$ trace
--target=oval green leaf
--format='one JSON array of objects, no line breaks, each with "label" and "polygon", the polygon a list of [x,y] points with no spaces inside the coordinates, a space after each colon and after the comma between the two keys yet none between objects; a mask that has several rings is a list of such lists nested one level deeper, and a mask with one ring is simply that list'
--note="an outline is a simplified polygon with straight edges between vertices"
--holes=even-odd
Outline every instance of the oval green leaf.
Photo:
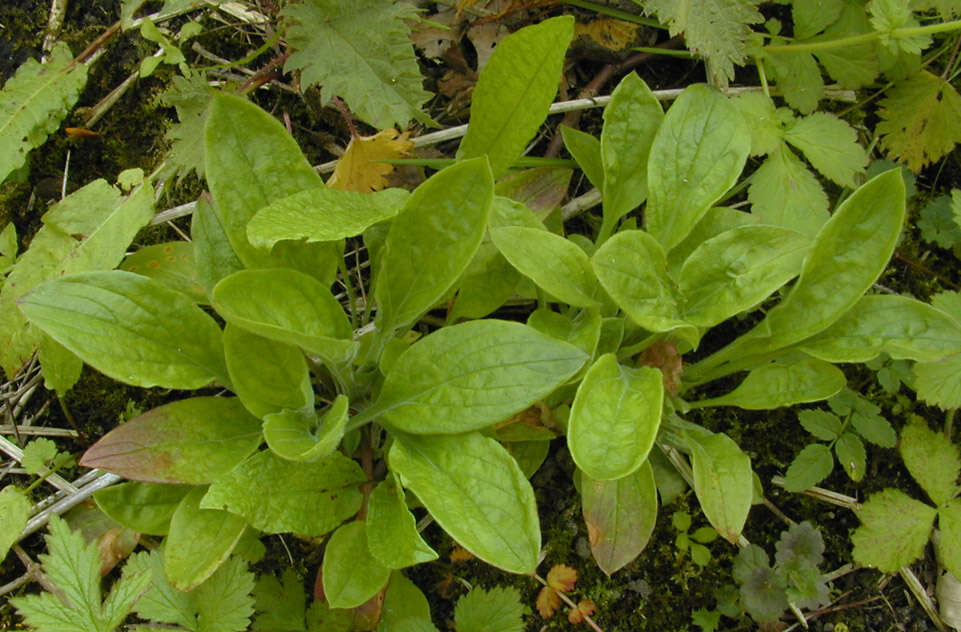
[{"label": "oval green leaf", "polygon": [[264,416],[263,432],[268,445],[275,454],[289,460],[302,461],[314,461],[330,454],[336,449],[343,437],[348,417],[349,400],[341,393],[319,419],[314,409],[287,410]]},{"label": "oval green leaf", "polygon": [[27,524],[31,508],[31,504],[23,491],[12,485],[7,485],[0,492],[0,559],[4,559],[11,546],[15,544],[21,533]]},{"label": "oval green leaf", "polygon": [[628,476],[615,481],[599,481],[582,474],[581,483],[582,508],[592,554],[600,569],[609,576],[635,559],[645,547],[651,537],[656,521],[658,504],[656,487],[652,468],[646,460],[643,465]]},{"label": "oval green leaf", "polygon": [[598,307],[600,304],[596,297],[600,289],[586,253],[574,243],[558,235],[539,229],[518,226],[490,228],[491,238],[498,249],[515,268],[557,299],[575,307]]},{"label": "oval green leaf", "polygon": [[298,192],[275,201],[255,214],[247,226],[247,235],[250,243],[257,247],[270,248],[279,241],[306,239],[308,243],[315,242],[333,241],[358,235],[372,225],[393,218],[403,207],[409,195],[405,189],[394,188],[368,193],[341,190],[320,186]]},{"label": "oval green leaf", "polygon": [[742,116],[724,95],[706,85],[696,84],[686,88],[668,111],[655,135],[650,151],[647,179],[649,188],[648,203],[645,213],[646,228],[667,252],[683,240],[714,203],[735,184],[743,168],[750,150],[751,135]]},{"label": "oval green leaf", "polygon": [[86,451],[80,461],[82,466],[110,471],[132,480],[160,483],[199,484],[212,482],[229,471],[257,448],[261,440],[260,421],[248,413],[237,398],[196,397],[167,404],[153,409],[117,427],[104,436]]},{"label": "oval green leaf", "polygon": [[426,544],[417,530],[416,520],[409,510],[403,490],[398,484],[393,475],[389,475],[386,479],[378,484],[370,495],[365,523],[367,542],[370,553],[383,565],[392,569],[398,569],[438,559],[437,553]]},{"label": "oval green leaf", "polygon": [[431,437],[401,436],[391,447],[389,459],[391,469],[400,475],[403,485],[414,492],[437,522],[453,539],[482,560],[510,572],[530,574],[536,569],[540,547],[540,530],[533,489],[515,461],[499,443],[476,432],[462,435],[443,435]]},{"label": "oval green leaf", "polygon": [[215,321],[183,294],[164,287],[154,280],[125,271],[114,270],[70,275],[44,283],[19,301],[21,312],[33,323],[92,367],[118,381],[142,387],[161,386],[167,388],[193,390],[215,381],[229,385],[223,354],[221,332]]},{"label": "oval green leaf", "polygon": [[164,548],[164,567],[168,581],[178,590],[186,592],[201,584],[215,572],[227,559],[246,529],[246,521],[238,515],[214,509],[201,508],[199,504],[207,490],[203,487],[195,487],[183,498],[172,516]]},{"label": "oval green leaf", "polygon": [[600,141],[594,136],[562,124],[559,127],[565,146],[591,184],[599,190],[603,192],[604,180],[604,173],[601,158],[601,150]]},{"label": "oval green leaf", "polygon": [[691,453],[695,492],[705,515],[720,535],[733,544],[737,542],[746,521],[752,502],[754,490],[750,460],[732,439],[723,434],[714,434],[707,436],[696,436],[692,433],[684,433]]},{"label": "oval green leaf", "polygon": [[296,462],[282,459],[269,450],[259,452],[246,460],[211,485],[201,505],[206,508],[222,508],[245,517],[253,526],[268,533],[293,532],[310,536],[324,535],[355,514],[361,508],[362,498],[360,486],[368,480],[359,465],[336,451],[321,460],[311,462]]},{"label": "oval green leaf", "polygon": [[491,319],[464,323],[443,328],[429,335],[408,348],[396,361],[387,375],[379,397],[368,413],[371,417],[381,413],[393,428],[417,434],[459,433],[488,426],[524,409],[543,398],[574,375],[584,364],[589,356],[572,345],[550,337],[519,323]]},{"label": "oval green leaf", "polygon": [[255,416],[262,418],[266,415],[288,409],[300,409],[314,406],[314,395],[306,360],[300,349],[292,345],[263,337],[229,323],[224,329],[224,346],[226,361],[232,384],[232,388],[246,408]]},{"label": "oval green leaf", "polygon": [[834,467],[834,459],[828,446],[818,443],[806,445],[792,462],[785,474],[784,489],[794,493],[803,491],[816,485],[830,475]]},{"label": "oval green leaf", "polygon": [[379,261],[374,287],[374,295],[379,309],[377,319],[379,329],[387,333],[410,324],[441,300],[461,276],[480,246],[489,217],[494,195],[493,177],[486,159],[479,158],[458,163],[439,172],[418,187],[409,198],[401,214],[392,221]]},{"label": "oval green leaf", "polygon": [[94,499],[97,505],[107,516],[124,526],[140,533],[159,536],[167,534],[173,514],[185,496],[191,491],[191,487],[184,485],[163,484],[132,481],[118,484],[94,492]]},{"label": "oval green leaf", "polygon": [[206,303],[207,297],[204,288],[197,276],[197,267],[194,260],[194,247],[191,242],[175,241],[147,246],[126,257],[119,268],[152,278],[168,288],[184,293],[198,303]]},{"label": "oval green leaf", "polygon": [[697,326],[706,328],[713,326],[738,313],[753,307],[798,274],[811,244],[810,238],[794,231],[774,226],[757,225],[735,228],[705,241],[693,251],[682,267],[678,284],[684,303],[684,319]]},{"label": "oval green leaf", "polygon": [[574,20],[571,16],[560,16],[521,29],[502,40],[481,73],[474,90],[471,102],[471,115],[467,132],[457,152],[457,158],[464,159],[487,155],[495,177],[500,177],[521,154],[546,118],[551,103],[556,95],[567,48],[573,36]]},{"label": "oval green leaf", "polygon": [[390,575],[390,569],[380,563],[369,551],[364,523],[354,521],[343,525],[332,534],[327,544],[322,565],[322,577],[324,594],[330,607],[341,609],[358,607],[366,602],[376,594],[386,585]]},{"label": "oval green leaf", "polygon": [[813,358],[794,356],[783,361],[769,363],[752,370],[744,380],[731,392],[723,396],[690,403],[690,408],[701,408],[709,406],[735,406],[749,410],[762,410],[827,399],[841,391],[846,386],[846,378],[841,370],[829,363]]},{"label": "oval green leaf", "polygon": [[608,481],[623,478],[638,469],[645,461],[659,430],[664,391],[662,375],[659,369],[648,367],[633,369],[618,364],[615,354],[605,354],[598,359],[586,373],[577,391],[570,413],[567,435],[568,446],[575,464],[592,479]]}]

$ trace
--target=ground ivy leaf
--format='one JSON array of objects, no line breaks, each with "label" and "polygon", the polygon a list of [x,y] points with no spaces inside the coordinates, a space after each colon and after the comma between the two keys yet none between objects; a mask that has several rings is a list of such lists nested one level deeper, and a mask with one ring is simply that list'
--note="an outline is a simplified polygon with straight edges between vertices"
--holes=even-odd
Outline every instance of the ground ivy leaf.
[{"label": "ground ivy leaf", "polygon": [[390,449],[389,460],[391,468],[400,475],[404,486],[414,492],[441,527],[456,541],[473,554],[494,566],[516,573],[532,573],[537,565],[540,548],[540,531],[533,490],[517,464],[505,449],[495,441],[475,432],[461,435],[438,435],[430,437],[400,436]]},{"label": "ground ivy leaf", "polygon": [[249,458],[213,484],[204,498],[202,506],[208,508],[223,508],[243,516],[256,528],[269,533],[293,532],[311,536],[322,536],[361,509],[362,497],[359,486],[367,480],[358,464],[336,451],[321,460],[310,462],[296,462],[283,459],[268,451],[262,451]]},{"label": "ground ivy leaf", "polygon": [[875,129],[881,137],[881,145],[891,157],[903,161],[915,172],[946,155],[961,139],[961,97],[949,82],[927,71],[921,71],[915,75],[897,83],[881,101],[879,114],[882,119]]},{"label": "ground ivy leaf", "polygon": [[818,529],[808,521],[803,521],[792,525],[782,533],[776,546],[775,560],[779,563],[785,563],[793,559],[801,559],[807,564],[815,568],[821,564],[825,547],[822,535]]},{"label": "ground ivy leaf", "polygon": [[354,608],[365,603],[387,584],[390,574],[390,569],[384,566],[369,552],[364,522],[352,521],[341,526],[330,536],[325,550],[322,568],[323,587],[327,602],[333,608]]},{"label": "ground ivy leaf", "polygon": [[295,51],[285,63],[284,71],[301,70],[301,85],[305,87],[316,84],[320,85],[324,95],[322,105],[336,95],[342,97],[361,119],[379,129],[389,128],[396,123],[404,127],[412,118],[429,123],[430,119],[420,108],[431,96],[424,88],[405,20],[415,20],[418,14],[415,6],[404,4],[386,4],[376,0],[345,1],[341,0],[306,0],[283,8],[283,15],[289,23],[285,36]]},{"label": "ground ivy leaf", "polygon": [[961,499],[953,499],[946,505],[941,507],[938,512],[939,537],[935,541],[938,554],[938,559],[943,566],[956,576],[961,575]]},{"label": "ground ivy leaf", "polygon": [[12,485],[7,485],[0,492],[0,560],[4,559],[7,553],[27,524],[31,508],[31,503],[23,492],[18,488]]},{"label": "ground ivy leaf", "polygon": [[756,7],[761,0],[653,0],[645,4],[645,11],[656,14],[661,22],[667,24],[672,37],[683,33],[687,47],[696,55],[705,58],[711,78],[718,85],[726,87],[729,80],[734,80],[734,65],[741,65],[746,61],[748,45],[752,32],[749,25],[763,22],[764,18]]},{"label": "ground ivy leaf", "polygon": [[786,141],[801,151],[812,165],[824,176],[842,186],[852,188],[856,186],[855,175],[864,172],[868,159],[866,152],[858,143],[856,132],[844,121],[831,114],[823,112],[817,112],[789,124],[783,135]]},{"label": "ground ivy leaf", "polygon": [[120,474],[128,479],[160,483],[203,484],[217,479],[254,451],[261,441],[260,422],[246,411],[237,398],[195,397],[166,404],[142,414],[110,431],[86,451],[80,461],[82,466],[103,469]]},{"label": "ground ivy leaf", "polygon": [[123,271],[114,270],[68,275],[41,285],[19,301],[24,315],[58,342],[96,369],[121,382],[143,387],[160,386],[177,389],[196,389],[215,381],[229,385],[223,354],[221,331],[214,320],[183,294],[169,289],[146,277]]},{"label": "ground ivy leaf", "polygon": [[870,497],[861,507],[859,514],[862,524],[856,529],[851,538],[854,547],[852,553],[854,560],[860,564],[877,568],[883,572],[894,572],[912,563],[921,556],[929,538],[936,513],[935,509],[895,489],[886,489]]},{"label": "ground ivy leaf", "polygon": [[364,522],[367,532],[367,543],[371,554],[383,565],[392,569],[398,569],[438,559],[437,553],[427,545],[417,531],[416,522],[407,505],[403,490],[393,476],[388,476],[385,480],[379,483],[370,494],[366,518]]},{"label": "ground ivy leaf", "polygon": [[609,576],[635,559],[647,544],[653,531],[657,515],[657,492],[652,468],[647,460],[642,466],[630,475],[614,481],[594,480],[582,474],[581,483],[582,508],[592,554],[600,569]]},{"label": "ground ivy leaf", "polygon": [[922,487],[937,507],[943,505],[953,498],[957,489],[957,482],[961,466],[961,456],[957,447],[944,433],[931,431],[922,420],[907,425],[902,429],[900,451],[905,465],[912,476]]},{"label": "ground ivy leaf", "polygon": [[771,568],[767,553],[759,546],[752,544],[739,551],[734,563],[733,576],[740,585],[740,595],[745,608],[757,621],[775,621],[788,607],[785,579]]},{"label": "ground ivy leaf", "polygon": [[866,470],[866,454],[863,442],[855,433],[845,432],[839,438],[834,447],[838,460],[849,477],[856,482],[860,482],[863,477]]},{"label": "ground ivy leaf", "polygon": [[490,319],[463,323],[443,328],[427,336],[404,351],[387,373],[382,390],[372,409],[383,416],[394,427],[410,433],[459,433],[488,426],[524,409],[543,398],[574,375],[584,364],[588,355],[574,346],[543,334],[530,327],[512,322]]},{"label": "ground ivy leaf", "polygon": [[628,368],[619,364],[615,354],[604,354],[587,371],[577,391],[571,409],[567,435],[568,446],[574,461],[589,477],[600,480],[615,480],[631,474],[645,461],[657,435],[660,423],[664,391],[661,371],[652,367]]},{"label": "ground ivy leaf", "polygon": [[495,178],[500,178],[521,154],[544,120],[556,93],[567,48],[573,36],[574,20],[572,16],[560,16],[523,28],[503,39],[481,73],[473,93],[470,119],[467,132],[457,152],[458,160],[487,155]]},{"label": "ground ivy leaf", "polygon": [[763,223],[775,225],[794,230],[813,238],[830,216],[828,210],[828,198],[816,177],[783,142],[775,149],[755,172],[748,190],[748,200],[751,204],[752,215],[758,215]]},{"label": "ground ivy leaf", "polygon": [[489,590],[477,587],[472,590],[457,601],[454,610],[455,625],[458,632],[522,632],[525,628],[523,617],[527,610],[520,600],[520,595],[516,588],[502,587],[494,587]]},{"label": "ground ivy leaf", "polygon": [[790,492],[800,492],[816,485],[830,474],[834,466],[834,460],[829,447],[823,444],[815,443],[805,446],[792,462],[785,475],[785,481],[784,488]]},{"label": "ground ivy leaf", "polygon": [[918,397],[929,404],[936,405],[946,410],[961,407],[961,382],[958,378],[961,373],[961,352],[947,357],[937,362],[919,362],[914,365],[913,372],[915,377],[914,386]]}]

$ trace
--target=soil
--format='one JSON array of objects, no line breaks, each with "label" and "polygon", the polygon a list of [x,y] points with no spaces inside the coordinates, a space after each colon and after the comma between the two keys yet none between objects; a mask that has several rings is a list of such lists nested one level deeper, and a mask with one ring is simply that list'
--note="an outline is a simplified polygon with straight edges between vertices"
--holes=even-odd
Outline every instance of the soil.
[{"label": "soil", "polygon": [[[718,592],[734,585],[731,570],[736,548],[719,539],[710,544],[711,560],[703,568],[676,547],[671,514],[682,509],[694,516],[694,528],[707,524],[690,490],[660,510],[654,534],[644,553],[612,577],[605,576],[590,559],[588,537],[572,482],[573,464],[559,439],[534,479],[546,553],[542,573],[555,564],[571,565],[579,574],[574,600],[591,599],[597,606],[595,621],[607,632],[677,631],[697,629],[690,618],[696,609],[716,609]],[[175,71],[163,66],[121,98],[97,125],[98,137],[74,140],[59,131],[31,155],[23,176],[0,187],[0,226],[14,222],[24,250],[39,226],[39,218],[57,194],[69,153],[69,183],[79,185],[101,177],[112,181],[124,168],[141,167],[148,173],[159,165],[168,146],[164,135],[175,113],[157,98]],[[850,534],[859,523],[853,513],[801,495],[785,493],[770,483],[772,475],[782,474],[799,449],[810,439],[797,422],[795,410],[751,412],[725,408],[690,414],[689,420],[732,436],[750,456],[769,500],[794,521],[810,520],[820,528],[827,546],[822,571],[829,572],[851,563]],[[935,629],[899,578],[857,568],[831,583],[832,604],[810,617],[810,629],[819,632]],[[475,560],[454,563],[447,560],[455,545],[434,525],[424,533],[442,556],[439,562],[416,567],[409,575],[430,599],[435,622],[443,629],[452,619],[454,601],[465,592],[463,581],[474,586],[515,586],[531,611],[527,630],[584,629],[568,623],[563,613],[544,621],[533,608],[540,585],[530,578],[506,574]],[[124,387],[87,368],[79,384],[60,403],[48,403],[44,425],[71,427],[63,411],[68,410],[82,436],[75,441],[58,441],[59,448],[77,454],[129,415],[184,397],[182,393]],[[350,131],[335,108],[320,108],[316,93],[303,97],[280,90],[261,90],[254,98],[264,109],[289,118],[293,134],[314,164],[336,158],[327,150],[331,144],[346,145]],[[881,284],[924,300],[936,291],[961,284],[961,266],[953,255],[922,242],[912,224]],[[5,0],[0,7],[0,81],[6,80],[23,60],[38,57],[49,8],[47,0]],[[140,59],[154,49],[133,31],[113,38],[94,66],[78,107],[63,126],[82,126],[84,107],[94,106],[138,67]],[[862,499],[886,486],[918,493],[894,450],[869,449],[869,473],[862,484],[852,483],[839,468],[821,486]],[[77,53],[106,30],[119,16],[120,0],[71,2],[60,37]],[[885,394],[870,370],[850,370],[849,378],[898,427],[911,412],[939,425],[944,413],[917,403],[906,389],[899,395]],[[659,56],[634,67],[653,89],[673,88],[704,80],[702,66],[687,60]],[[627,56],[581,46],[573,53],[564,88],[571,99],[609,62],[621,63]],[[912,203],[914,211],[961,179],[958,150],[918,177],[919,196]],[[243,57],[250,47],[243,33],[209,22],[197,42],[229,60]],[[785,523],[763,506],[753,507],[744,535],[771,553]],[[463,123],[467,110],[443,95],[430,103],[430,114],[444,126]],[[194,200],[202,188],[199,179],[188,177],[166,194],[159,209]],[[277,538],[267,537],[268,555],[256,570],[277,573],[289,564],[288,554]],[[422,61],[427,89],[437,93],[452,62]],[[291,545],[302,570],[313,573],[320,559],[318,549],[299,542]],[[932,594],[936,568],[930,555],[912,568]],[[172,228],[160,227],[143,232],[137,246],[178,238]],[[722,618],[719,630],[749,630],[757,627],[748,618]],[[584,112],[577,126],[596,135],[600,128],[600,112]],[[0,586],[23,572],[11,556],[3,567]],[[544,155],[559,117],[551,117],[550,128],[532,153]],[[0,630],[15,625],[10,605],[0,603]],[[39,535],[23,543],[33,556],[43,549]],[[36,397],[24,415],[39,411],[50,393]],[[470,65],[476,52],[465,42],[461,58]],[[739,78],[751,84],[756,81],[750,68],[739,70]],[[620,77],[615,75],[597,90],[607,94]],[[568,6],[565,11],[589,18],[593,13]],[[547,7],[537,15],[544,18],[561,10]],[[180,219],[178,228],[189,233],[189,220]],[[656,32],[649,33],[652,42],[667,39]],[[75,477],[80,471],[68,468],[64,477]],[[784,627],[796,621],[785,612]],[[718,337],[733,333],[719,327]],[[724,342],[706,340],[707,348]]]}]

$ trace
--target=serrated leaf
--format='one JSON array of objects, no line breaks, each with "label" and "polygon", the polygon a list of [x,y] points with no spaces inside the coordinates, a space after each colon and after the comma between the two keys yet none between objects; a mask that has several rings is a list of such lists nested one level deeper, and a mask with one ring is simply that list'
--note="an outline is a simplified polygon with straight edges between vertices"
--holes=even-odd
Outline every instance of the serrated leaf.
[{"label": "serrated leaf", "polygon": [[656,437],[660,424],[664,391],[661,370],[649,367],[629,368],[621,365],[614,354],[604,354],[589,368],[577,390],[571,409],[567,433],[568,446],[574,461],[590,478],[601,480],[614,480],[622,478],[636,471],[646,459]]},{"label": "serrated leaf", "polygon": [[961,139],[961,97],[951,84],[945,80],[927,71],[923,71],[896,84],[881,101],[879,115],[882,119],[877,125],[876,130],[881,136],[881,145],[891,157],[906,163],[911,170],[916,172],[950,152]]},{"label": "serrated leaf", "polygon": [[[951,316],[956,321],[961,322],[961,292],[955,291],[941,291],[932,296],[931,301],[932,306]],[[959,201],[961,201],[961,195],[959,195]],[[961,208],[958,212],[961,213]]]},{"label": "serrated leaf", "polygon": [[915,378],[914,387],[919,398],[929,404],[936,405],[946,410],[961,407],[961,354],[954,354],[936,362],[916,363],[913,368]]},{"label": "serrated leaf", "polygon": [[959,473],[961,469],[961,455],[957,446],[943,433],[931,431],[924,422],[917,422],[906,425],[902,430],[900,450],[905,465],[912,476],[922,487],[937,507],[943,505],[955,495]]},{"label": "serrated leaf", "polygon": [[795,0],[792,4],[792,15],[794,27],[794,36],[799,39],[810,37],[816,34],[837,20],[840,16],[845,0]]},{"label": "serrated leaf", "polygon": [[258,613],[251,628],[254,632],[273,632],[279,630],[294,632],[305,632],[306,594],[300,577],[294,569],[286,568],[279,581],[274,575],[263,574],[258,577],[253,592]]},{"label": "serrated leaf", "polygon": [[766,57],[777,86],[790,106],[803,114],[808,114],[816,110],[819,101],[823,95],[824,85],[817,62],[810,52],[803,51],[797,52],[793,51],[777,52],[767,52]]},{"label": "serrated leaf", "polygon": [[11,599],[10,602],[30,627],[45,632],[112,632],[127,616],[134,604],[147,589],[150,581],[150,574],[144,569],[128,570],[113,587],[105,602],[101,602],[100,559],[96,545],[87,543],[81,533],[71,531],[64,520],[55,515],[50,518],[49,534],[46,538],[48,553],[40,556],[46,578],[60,591],[60,596],[48,593]]},{"label": "serrated leaf", "polygon": [[394,442],[389,454],[391,469],[400,475],[403,485],[414,492],[442,528],[466,549],[494,566],[516,573],[531,573],[536,566],[540,547],[540,531],[533,490],[516,462],[500,444],[477,433],[458,435],[436,435],[431,437],[405,436]]},{"label": "serrated leaf", "polygon": [[58,452],[56,445],[53,441],[42,437],[31,440],[24,448],[22,457],[20,461],[25,470],[30,474],[39,475],[46,471],[48,465],[56,456]]},{"label": "serrated leaf", "polygon": [[817,112],[794,122],[785,129],[784,137],[786,141],[801,151],[808,160],[821,174],[842,186],[852,188],[856,187],[855,174],[863,173],[868,161],[867,155],[863,148],[858,144],[856,132],[844,121],[829,113]]},{"label": "serrated leaf", "polygon": [[581,481],[582,508],[592,554],[600,569],[609,576],[635,559],[647,544],[653,531],[657,516],[657,494],[653,472],[649,462],[645,462],[640,468],[630,475],[615,481],[598,481],[582,474]]},{"label": "serrated leaf", "polygon": [[315,462],[297,462],[285,460],[268,451],[262,451],[249,458],[211,485],[200,506],[207,508],[222,508],[243,516],[255,527],[268,533],[294,532],[314,536],[324,535],[358,511],[363,501],[359,486],[368,480],[357,463],[336,452]]},{"label": "serrated leaf", "polygon": [[87,74],[87,64],[74,63],[67,43],[57,41],[46,62],[41,64],[31,58],[21,65],[0,91],[0,173],[0,183],[15,169],[21,166],[30,150],[43,144],[49,134],[56,130],[79,96],[86,82]]},{"label": "serrated leaf", "polygon": [[502,587],[494,587],[489,590],[477,587],[472,590],[457,601],[454,610],[454,620],[458,632],[522,632],[525,628],[523,617],[526,611],[520,600],[520,595],[516,588]]},{"label": "serrated leaf", "polygon": [[7,485],[0,492],[0,562],[6,557],[7,553],[27,524],[31,508],[31,503],[25,494],[18,488],[12,485]]},{"label": "serrated leaf", "polygon": [[334,189],[367,193],[384,189],[388,183],[387,176],[394,171],[394,166],[382,161],[402,158],[408,155],[413,146],[413,142],[409,140],[409,132],[400,133],[392,128],[383,130],[372,136],[352,136],[344,154],[338,159],[333,173],[327,182],[327,186]]},{"label": "serrated leaf", "polygon": [[855,433],[845,432],[839,438],[834,447],[838,460],[847,474],[853,481],[858,482],[862,479],[866,470],[866,453],[863,442]]},{"label": "serrated leaf", "polygon": [[752,206],[752,215],[758,215],[763,223],[786,227],[813,238],[830,216],[828,212],[828,199],[821,185],[815,176],[785,144],[780,144],[754,173],[748,192],[748,199]]},{"label": "serrated leaf", "polygon": [[295,51],[287,60],[284,67],[285,72],[301,70],[301,86],[306,87],[316,84],[322,88],[324,104],[333,96],[340,96],[361,119],[379,129],[386,129],[397,124],[404,128],[412,118],[428,124],[431,120],[420,108],[432,96],[422,88],[422,80],[406,22],[417,17],[416,7],[405,3],[384,3],[377,0],[364,0],[349,2],[341,0],[305,0],[283,8],[282,15],[287,20],[286,39]]},{"label": "serrated leaf", "polygon": [[800,492],[816,485],[830,474],[834,466],[834,459],[829,448],[822,444],[815,443],[805,446],[792,462],[785,475],[784,489],[790,492]]},{"label": "serrated leaf", "polygon": [[260,422],[246,411],[237,398],[195,397],[166,404],[151,410],[115,428],[87,450],[80,461],[81,465],[115,472],[129,479],[161,483],[202,484],[218,479],[254,451],[261,441]]},{"label": "serrated leaf", "polygon": [[734,79],[734,64],[741,65],[746,61],[748,46],[752,32],[749,25],[763,22],[764,18],[757,9],[760,0],[656,0],[645,3],[646,11],[656,13],[660,21],[668,25],[672,37],[683,32],[687,48],[706,60],[710,77],[718,85],[725,87],[729,81]]},{"label": "serrated leaf", "polygon": [[528,326],[506,321],[490,319],[457,324],[436,331],[409,347],[395,362],[388,372],[378,398],[369,410],[371,414],[381,414],[391,426],[407,432],[422,434],[439,433],[452,434],[485,427],[500,421],[540,400],[575,374],[587,360],[587,354],[574,346],[545,335]]},{"label": "serrated leaf", "polygon": [[943,195],[928,202],[921,210],[917,223],[922,239],[927,242],[934,243],[942,248],[951,249],[961,243],[961,227],[956,220],[951,196]]},{"label": "serrated leaf", "polygon": [[910,54],[919,54],[931,45],[931,36],[927,34],[905,36],[894,32],[898,29],[912,29],[920,26],[913,13],[910,4],[910,0],[872,0],[867,6],[871,24],[880,35],[880,43],[895,55],[900,51]]},{"label": "serrated leaf", "polygon": [[776,546],[776,553],[775,558],[777,563],[785,563],[793,559],[802,559],[806,564],[816,567],[821,564],[825,547],[821,532],[810,521],[805,521],[790,525],[787,530],[783,532]]},{"label": "serrated leaf", "polygon": [[862,506],[859,512],[862,525],[857,528],[851,537],[854,546],[852,554],[855,561],[866,566],[876,567],[883,572],[895,572],[913,562],[921,556],[929,538],[936,513],[935,509],[895,489],[887,489],[870,497]]},{"label": "serrated leaf", "polygon": [[783,133],[775,105],[770,97],[760,92],[746,92],[735,97],[730,100],[744,117],[751,134],[751,156],[758,156],[772,153],[780,146]]},{"label": "serrated leaf", "polygon": [[[168,388],[195,389],[216,381],[222,384],[230,384],[223,358],[221,332],[215,321],[184,295],[164,287],[152,280],[129,272],[115,270],[72,274],[43,284],[19,301],[21,311],[33,323],[93,367],[117,380],[142,387],[161,386]],[[137,349],[137,354],[131,354],[129,349]]]},{"label": "serrated leaf", "polygon": [[803,410],[798,412],[798,418],[803,428],[820,440],[827,441],[833,441],[841,434],[842,426],[840,419],[835,415],[823,410]]},{"label": "serrated leaf", "polygon": [[499,178],[521,154],[547,116],[548,109],[557,92],[558,82],[567,48],[573,34],[574,20],[572,16],[559,16],[522,29],[503,39],[481,73],[473,93],[471,104],[471,116],[467,132],[458,149],[457,157],[464,160],[487,154],[495,178]]},{"label": "serrated leaf", "polygon": [[166,106],[176,108],[178,121],[170,126],[166,133],[166,138],[170,143],[170,148],[165,157],[165,165],[164,170],[180,180],[194,171],[201,179],[204,175],[204,130],[208,108],[213,91],[208,84],[204,73],[198,72],[186,77],[175,73],[171,78],[171,83],[160,97]]}]

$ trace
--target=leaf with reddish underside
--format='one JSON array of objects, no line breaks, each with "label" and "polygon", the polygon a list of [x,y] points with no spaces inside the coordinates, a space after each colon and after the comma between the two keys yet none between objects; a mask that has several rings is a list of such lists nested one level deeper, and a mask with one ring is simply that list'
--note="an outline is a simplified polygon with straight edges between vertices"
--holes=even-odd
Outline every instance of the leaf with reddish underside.
[{"label": "leaf with reddish underside", "polygon": [[196,397],[164,405],[147,412],[114,429],[87,450],[80,462],[83,466],[111,471],[131,480],[162,483],[203,484],[212,482],[253,452],[261,441],[260,420],[249,414],[237,398]]}]

